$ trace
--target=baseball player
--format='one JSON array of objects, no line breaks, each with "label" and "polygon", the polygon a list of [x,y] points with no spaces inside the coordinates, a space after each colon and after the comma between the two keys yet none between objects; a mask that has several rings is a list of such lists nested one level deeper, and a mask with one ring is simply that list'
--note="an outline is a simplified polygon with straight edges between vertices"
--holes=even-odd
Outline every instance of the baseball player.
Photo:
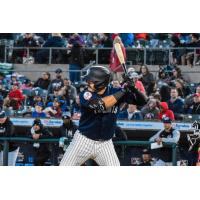
[{"label": "baseball player", "polygon": [[118,111],[119,105],[124,102],[131,103],[138,105],[143,105],[146,103],[146,99],[144,95],[140,92],[139,92],[129,80],[124,88],[113,88],[109,83],[111,79],[111,74],[109,70],[105,67],[101,66],[92,66],[87,72],[84,78],[88,84],[88,86],[85,90],[80,93],[81,117],[79,123],[79,127],[74,136],[61,161],[60,166],[69,166],[80,165],[89,159],[93,159],[98,165],[105,166],[116,166],[120,165],[118,158],[114,149],[114,146],[112,142],[112,138],[115,130],[117,117],[116,115]]}]

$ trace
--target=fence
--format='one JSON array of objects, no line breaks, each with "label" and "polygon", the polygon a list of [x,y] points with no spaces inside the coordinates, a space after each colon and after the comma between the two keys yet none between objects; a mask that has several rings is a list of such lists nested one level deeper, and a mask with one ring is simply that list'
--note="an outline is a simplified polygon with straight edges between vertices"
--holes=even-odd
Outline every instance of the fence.
[{"label": "fence", "polygon": [[[71,50],[66,48],[46,47],[15,47],[3,45],[0,45],[0,61],[6,63],[6,62],[15,63],[33,62],[37,64],[69,64],[68,52]],[[127,64],[130,65],[144,64],[151,65],[166,65],[172,63],[172,56],[174,56],[180,60],[180,56],[185,54],[189,52],[193,52],[194,54],[193,65],[196,65],[198,60],[199,54],[199,48],[126,48],[127,58]],[[91,60],[98,64],[108,64],[110,56],[111,48],[85,48],[85,63],[88,64]],[[27,58],[24,61],[23,58]]]},{"label": "fence", "polygon": [[[22,137],[12,137],[14,138],[6,137],[0,137],[0,141],[3,141],[4,145],[3,154],[3,164],[4,166],[8,166],[8,158],[9,146],[9,142],[35,142],[35,140],[30,138]],[[127,141],[115,141],[114,144],[117,145],[135,146],[139,146],[143,147],[145,146],[149,146],[151,142],[147,141],[136,141],[131,140]],[[172,148],[172,160],[173,166],[176,166],[177,164],[177,157],[176,153],[177,145],[174,143],[165,143],[164,146],[170,148]],[[59,142],[59,139],[40,139],[36,142],[43,143],[55,143]],[[68,139],[68,143],[70,142]]]}]

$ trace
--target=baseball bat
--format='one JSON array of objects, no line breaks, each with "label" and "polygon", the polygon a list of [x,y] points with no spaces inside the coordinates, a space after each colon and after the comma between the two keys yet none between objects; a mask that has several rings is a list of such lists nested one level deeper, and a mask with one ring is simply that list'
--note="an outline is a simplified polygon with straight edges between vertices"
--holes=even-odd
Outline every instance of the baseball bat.
[{"label": "baseball bat", "polygon": [[125,74],[127,75],[128,74],[127,69],[125,62],[124,55],[122,51],[122,49],[120,43],[115,43],[114,46],[114,48],[116,52],[118,58],[120,62],[120,64],[121,64]]}]

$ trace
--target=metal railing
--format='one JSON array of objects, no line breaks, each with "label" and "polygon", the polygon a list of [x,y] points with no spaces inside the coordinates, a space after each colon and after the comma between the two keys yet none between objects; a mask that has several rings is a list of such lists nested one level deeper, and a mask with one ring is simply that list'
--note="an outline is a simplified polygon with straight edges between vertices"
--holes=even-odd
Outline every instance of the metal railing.
[{"label": "metal railing", "polygon": [[[3,152],[3,164],[4,166],[8,166],[8,162],[9,144],[11,142],[30,142],[34,143],[36,140],[30,138],[24,137],[0,137],[0,141],[3,141],[3,147],[4,145]],[[135,146],[140,147],[149,147],[152,142],[146,141],[141,141],[130,140],[126,141],[114,141],[114,144],[117,145]],[[164,147],[171,148],[172,148],[172,162],[173,166],[176,166],[177,164],[177,154],[176,156],[177,145],[174,143],[163,143]],[[37,142],[42,143],[58,143],[59,141],[59,139],[52,139],[48,138],[50,139],[41,139],[37,140]],[[69,143],[70,141],[71,140],[66,141]]]},{"label": "metal railing", "polygon": [[[175,51],[183,52],[181,53],[193,52],[194,54],[194,59],[193,63],[195,66],[197,58],[199,54],[200,47],[198,48],[185,47],[173,48],[174,47],[166,48],[149,48],[145,47],[139,48],[133,47],[135,48],[126,48],[127,57],[127,61],[130,65],[141,64],[154,65],[171,64],[172,57],[172,53]],[[12,61],[11,57],[12,58],[15,52],[24,50],[27,57],[28,57],[32,54],[41,54],[45,52],[45,53],[47,57],[45,63],[46,64],[52,64],[53,62],[54,56],[62,55],[64,59],[65,58],[67,57],[67,52],[71,50],[70,49],[58,47],[22,47],[4,46],[3,60],[5,63],[8,62]],[[97,64],[108,64],[111,50],[111,48],[85,48],[86,52],[88,52],[86,55],[87,58],[85,63],[89,63],[90,60],[95,60],[96,65]],[[68,64],[68,61],[64,61],[64,63],[55,63],[58,64]]]}]

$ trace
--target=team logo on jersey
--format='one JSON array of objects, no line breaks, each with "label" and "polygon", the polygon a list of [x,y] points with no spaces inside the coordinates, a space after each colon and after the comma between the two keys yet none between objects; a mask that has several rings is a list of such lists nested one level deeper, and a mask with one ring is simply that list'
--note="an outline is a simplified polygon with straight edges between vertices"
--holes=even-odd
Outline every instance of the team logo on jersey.
[{"label": "team logo on jersey", "polygon": [[92,96],[92,93],[90,92],[85,92],[83,96],[85,100],[89,100]]}]

